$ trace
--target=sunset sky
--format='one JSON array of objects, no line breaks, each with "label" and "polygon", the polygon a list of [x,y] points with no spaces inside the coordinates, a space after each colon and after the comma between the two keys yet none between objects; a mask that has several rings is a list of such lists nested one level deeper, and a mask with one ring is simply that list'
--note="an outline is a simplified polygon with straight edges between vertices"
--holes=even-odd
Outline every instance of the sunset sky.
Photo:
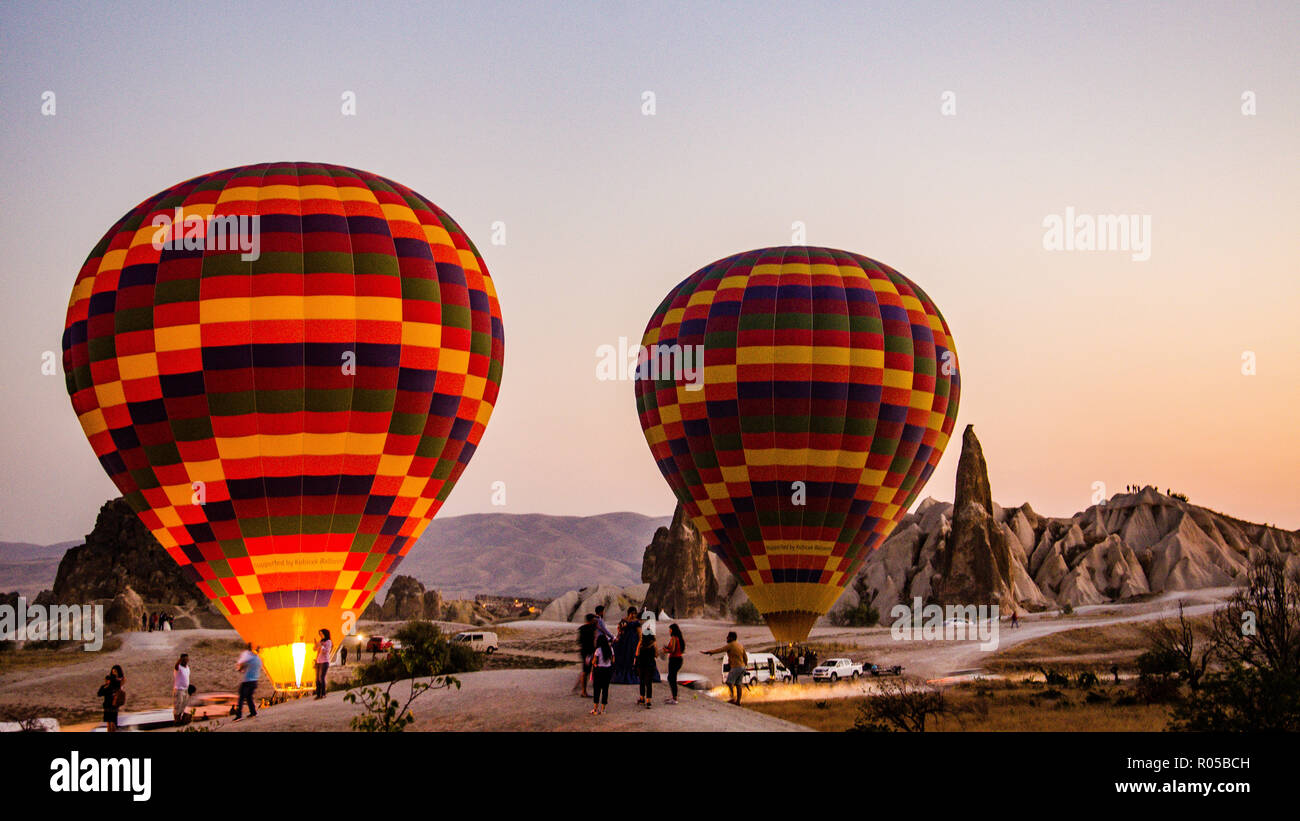
[{"label": "sunset sky", "polygon": [[[955,437],[973,423],[986,451],[994,499],[1064,516],[1090,505],[1098,481],[1108,496],[1133,481],[1186,492],[1193,502],[1248,520],[1300,528],[1300,56],[1300,6],[1294,3],[826,4],[473,3],[258,9],[259,4],[0,6],[0,241],[6,268],[0,280],[0,539],[50,543],[87,534],[100,503],[117,493],[84,438],[59,375],[41,375],[42,353],[59,351],[68,297],[82,260],[113,222],[141,200],[183,179],[230,166],[274,160],[329,162],[366,169],[406,184],[446,209],[479,245],[501,296],[506,352],[499,404],[476,455],[442,512],[671,513],[673,498],[652,460],[637,421],[632,383],[596,379],[597,347],[638,340],[653,310],[672,286],[700,267],[737,251],[792,242],[792,225],[805,224],[807,243],[857,251],[899,269],[927,291],[950,323],[962,369],[962,396]],[[1045,219],[1075,214],[1150,216],[1150,260],[1136,262],[1128,251],[1045,250]],[[951,448],[921,495],[951,500],[958,450]],[[505,481],[507,505],[492,505],[491,484]],[[356,117],[340,113],[344,92],[355,93]],[[506,244],[491,244],[495,221],[505,222]],[[55,115],[42,114],[44,92],[54,92]]]}]

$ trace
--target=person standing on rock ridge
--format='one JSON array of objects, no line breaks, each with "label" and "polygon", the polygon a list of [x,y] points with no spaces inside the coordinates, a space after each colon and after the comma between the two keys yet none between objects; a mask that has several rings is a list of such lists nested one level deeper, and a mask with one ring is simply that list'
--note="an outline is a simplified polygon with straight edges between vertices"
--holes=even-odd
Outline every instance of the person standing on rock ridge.
[{"label": "person standing on rock ridge", "polygon": [[706,655],[715,655],[721,653],[727,653],[728,673],[726,680],[729,694],[729,703],[740,705],[745,673],[748,662],[748,658],[743,646],[738,640],[738,634],[734,631],[730,631],[727,635],[726,645],[710,650],[700,651]]}]

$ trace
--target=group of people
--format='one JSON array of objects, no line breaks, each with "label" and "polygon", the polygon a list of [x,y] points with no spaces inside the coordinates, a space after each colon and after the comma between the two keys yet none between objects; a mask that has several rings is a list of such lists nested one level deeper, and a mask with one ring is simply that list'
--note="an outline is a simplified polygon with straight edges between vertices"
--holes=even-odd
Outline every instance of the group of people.
[{"label": "group of people", "polygon": [[[243,719],[243,707],[247,704],[249,719],[257,716],[255,694],[263,669],[263,662],[257,648],[249,642],[236,660],[235,668],[240,677],[237,702],[233,710],[235,722]],[[102,699],[103,718],[108,732],[116,732],[118,728],[119,711],[125,703],[124,671],[120,665],[113,665],[96,695]],[[197,690],[192,682],[188,653],[181,653],[173,666],[172,710],[175,723],[179,725],[187,722],[189,701]],[[329,629],[320,629],[315,644],[315,700],[324,699],[326,691],[326,678],[333,649],[333,644]]]},{"label": "group of people", "polygon": [[169,631],[173,630],[174,618],[171,614],[160,612],[142,614],[142,620],[141,627],[142,631],[152,632],[156,630],[162,630]]},{"label": "group of people", "polygon": [[[638,683],[638,705],[650,709],[653,703],[653,684],[660,680],[657,662],[659,656],[667,657],[669,666],[668,679],[670,695],[665,704],[677,704],[678,689],[677,676],[681,669],[686,645],[680,627],[676,624],[670,625],[668,639],[663,647],[659,647],[655,622],[653,615],[639,616],[635,607],[629,607],[626,616],[619,622],[616,633],[609,630],[604,617],[605,608],[602,604],[586,615],[577,632],[581,665],[578,682],[574,685],[573,692],[593,700],[592,715],[602,715],[607,709],[610,683]],[[589,680],[591,684],[590,697],[587,690]]]},{"label": "group of people", "polygon": [[782,656],[782,661],[787,669],[791,671],[793,681],[797,682],[800,674],[809,674],[817,665],[818,657],[814,649],[792,644]]},{"label": "group of people", "polygon": [[[602,715],[607,711],[610,683],[638,683],[637,705],[650,709],[653,703],[653,685],[660,680],[657,661],[660,656],[668,659],[669,706],[678,704],[678,678],[684,662],[686,641],[678,623],[669,624],[667,640],[660,647],[655,617],[649,611],[639,616],[635,607],[630,607],[614,633],[606,625],[603,604],[587,614],[577,632],[581,665],[579,677],[572,692],[593,700],[592,715]],[[728,636],[725,646],[700,652],[707,655],[728,653],[727,680],[731,703],[739,704],[745,668],[748,659],[733,630]],[[592,686],[590,696],[587,689],[589,680]]]}]

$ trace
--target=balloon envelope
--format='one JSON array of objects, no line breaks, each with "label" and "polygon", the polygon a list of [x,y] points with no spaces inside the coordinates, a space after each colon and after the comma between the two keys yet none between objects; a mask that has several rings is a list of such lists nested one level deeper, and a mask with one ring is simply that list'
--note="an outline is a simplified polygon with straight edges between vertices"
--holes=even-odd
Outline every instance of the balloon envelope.
[{"label": "balloon envelope", "polygon": [[921,288],[890,267],[850,252],[814,247],[776,247],[737,254],[704,267],[673,288],[652,316],[642,341],[635,388],[640,422],[659,469],[713,550],[721,556],[780,641],[802,641],[817,618],[828,611],[870,551],[878,547],[909,508],[941,457],[955,423],[960,386],[955,352],[946,322]]},{"label": "balloon envelope", "polygon": [[262,647],[268,673],[277,685],[301,685],[315,678],[299,644],[311,644],[320,628],[329,628],[336,644],[433,517],[476,449],[497,397],[504,351],[501,313],[492,280],[476,248],[454,220],[427,199],[392,180],[341,166],[277,162],[228,169],[188,180],[147,199],[120,219],[90,252],[73,287],[63,335],[64,367],[73,406],[101,464],[154,536],[246,640]]}]

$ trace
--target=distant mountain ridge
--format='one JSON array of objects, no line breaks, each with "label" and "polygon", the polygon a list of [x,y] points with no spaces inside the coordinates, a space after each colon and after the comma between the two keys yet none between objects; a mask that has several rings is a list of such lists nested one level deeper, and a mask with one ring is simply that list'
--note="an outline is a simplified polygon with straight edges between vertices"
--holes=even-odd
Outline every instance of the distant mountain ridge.
[{"label": "distant mountain ridge", "polygon": [[42,590],[50,588],[61,559],[67,550],[80,544],[80,541],[66,541],[50,545],[39,545],[23,542],[0,542],[0,592],[5,593],[15,591],[29,599],[33,599]]},{"label": "distant mountain ridge", "polygon": [[469,514],[433,520],[400,564],[397,572],[415,577],[451,598],[486,593],[550,598],[593,581],[622,587],[640,584],[643,553],[658,527],[669,525],[672,516],[652,517],[626,511],[588,516],[559,516],[535,513],[520,514],[498,513]]},{"label": "distant mountain ridge", "polygon": [[[623,586],[640,584],[642,554],[657,528],[670,524],[671,516],[652,517],[628,511],[586,516],[561,516],[542,514],[481,513],[435,519],[399,565],[395,574],[409,575],[452,598],[486,593],[550,598],[596,577],[605,583]],[[20,542],[0,543],[0,592],[17,591],[33,600],[41,590],[52,589],[60,562],[69,550],[82,546],[81,540],[43,546]]]}]

